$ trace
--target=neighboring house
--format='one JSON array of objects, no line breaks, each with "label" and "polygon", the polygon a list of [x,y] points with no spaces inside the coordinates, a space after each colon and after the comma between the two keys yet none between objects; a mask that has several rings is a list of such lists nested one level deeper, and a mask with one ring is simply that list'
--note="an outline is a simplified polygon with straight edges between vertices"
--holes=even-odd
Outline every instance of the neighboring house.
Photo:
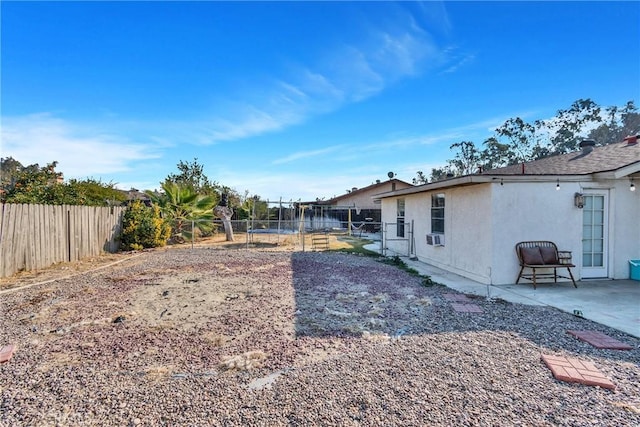
[{"label": "neighboring house", "polygon": [[321,200],[305,203],[312,208],[312,212],[314,216],[328,217],[343,222],[349,221],[349,210],[351,210],[351,220],[354,222],[362,222],[366,221],[379,223],[381,220],[381,206],[379,200],[374,200],[374,196],[383,193],[413,187],[413,185],[398,179],[392,178],[383,182],[379,180],[369,186],[361,188],[353,188],[345,194],[328,200]]},{"label": "neighboring house", "polygon": [[147,206],[151,206],[151,198],[145,193],[138,190],[134,188],[129,189],[131,190],[120,190],[127,198],[123,205],[129,205],[135,201],[139,201],[143,203],[143,204]]},{"label": "neighboring house", "polygon": [[382,202],[382,221],[390,224],[404,222],[402,226],[390,227],[382,242],[388,250],[397,254],[414,256],[427,263],[486,284],[504,284],[515,283],[519,268],[514,246],[520,241],[535,240],[549,240],[555,242],[560,250],[572,251],[575,277],[579,279],[596,278],[629,279],[629,259],[640,259],[640,190],[634,191],[640,184],[640,144],[634,136],[622,142],[595,148],[585,140],[581,145],[582,151],[550,157],[526,163],[426,184],[377,196]]}]

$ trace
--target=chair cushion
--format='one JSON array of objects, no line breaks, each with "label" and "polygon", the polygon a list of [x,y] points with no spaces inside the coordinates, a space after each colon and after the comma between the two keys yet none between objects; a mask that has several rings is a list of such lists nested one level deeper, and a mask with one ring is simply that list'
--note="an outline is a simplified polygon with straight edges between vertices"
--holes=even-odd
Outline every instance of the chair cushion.
[{"label": "chair cushion", "polygon": [[521,250],[522,259],[525,264],[534,265],[540,265],[544,264],[544,262],[539,247],[534,247],[530,248],[524,247]]},{"label": "chair cushion", "polygon": [[558,264],[558,257],[555,248],[551,247],[540,247],[540,253],[542,257],[544,264]]}]

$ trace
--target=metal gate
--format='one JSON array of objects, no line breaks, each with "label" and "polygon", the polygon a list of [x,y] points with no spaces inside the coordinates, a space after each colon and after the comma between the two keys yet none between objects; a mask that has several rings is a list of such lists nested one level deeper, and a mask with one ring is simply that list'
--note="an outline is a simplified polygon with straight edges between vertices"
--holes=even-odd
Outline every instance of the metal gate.
[{"label": "metal gate", "polygon": [[390,256],[394,255],[411,257],[415,248],[413,236],[413,221],[410,222],[383,223],[382,232],[382,254],[385,256]]}]

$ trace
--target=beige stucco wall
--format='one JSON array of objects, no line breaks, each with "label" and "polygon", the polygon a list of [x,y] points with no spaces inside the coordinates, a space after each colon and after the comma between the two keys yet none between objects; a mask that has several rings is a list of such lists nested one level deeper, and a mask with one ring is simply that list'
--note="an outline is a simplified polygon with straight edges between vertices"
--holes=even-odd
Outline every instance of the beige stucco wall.
[{"label": "beige stucco wall", "polygon": [[[433,192],[427,192],[404,196],[405,200],[405,221],[414,224],[415,255],[420,260],[484,283],[490,280],[491,246],[491,229],[490,225],[491,211],[490,185],[478,185]],[[431,233],[430,213],[432,193],[445,193],[445,246],[431,246],[426,244],[426,235]],[[383,199],[383,222],[396,222],[396,198]],[[389,250],[403,254],[406,250],[406,243],[391,241],[386,243]]]},{"label": "beige stucco wall", "polygon": [[[578,183],[561,183],[560,190],[556,190],[556,183],[544,182],[546,183],[509,183],[493,185],[493,198],[496,208],[491,219],[494,230],[493,243],[492,284],[507,284],[515,282],[519,269],[517,258],[514,247],[519,241],[538,240],[547,240],[555,242],[559,249],[572,251],[574,264],[581,252],[582,218],[582,211],[573,205],[574,193],[581,191]],[[579,277],[577,269],[573,269],[574,276]]]},{"label": "beige stucco wall", "polygon": [[629,191],[629,180],[623,179],[615,182],[603,183],[597,186],[590,185],[590,189],[609,188],[610,219],[609,240],[609,277],[615,279],[629,278],[629,259],[640,259],[640,193],[638,188],[635,192]]},{"label": "beige stucco wall", "polygon": [[[558,191],[555,182],[537,183],[503,183],[481,184],[436,191],[445,194],[445,247],[434,247],[426,244],[426,234],[430,233],[430,220],[431,192],[427,192],[403,196],[405,200],[406,222],[414,222],[415,255],[422,261],[486,284],[509,284],[515,282],[519,268],[514,248],[516,242],[528,240],[549,240],[555,242],[560,250],[572,251],[574,264],[578,267],[572,270],[577,280],[581,278],[582,252],[582,229],[583,211],[574,206],[574,193],[595,191],[608,194],[609,208],[608,252],[609,278],[624,279],[629,277],[629,259],[640,259],[640,190],[631,193],[627,179],[594,183],[562,182]],[[396,222],[396,201],[398,197],[382,199],[382,221],[390,223]],[[406,254],[406,242],[389,241],[386,243],[388,250]]]}]

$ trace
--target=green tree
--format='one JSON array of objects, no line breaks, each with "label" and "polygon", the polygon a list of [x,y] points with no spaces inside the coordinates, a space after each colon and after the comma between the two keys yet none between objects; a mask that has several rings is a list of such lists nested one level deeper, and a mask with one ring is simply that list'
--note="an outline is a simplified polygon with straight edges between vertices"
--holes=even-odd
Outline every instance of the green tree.
[{"label": "green tree", "polygon": [[504,150],[503,154],[506,154],[509,164],[511,164],[533,160],[534,147],[536,143],[536,127],[526,122],[519,117],[506,120],[504,124],[497,128],[495,132],[500,137],[506,138],[507,142],[508,150]]},{"label": "green tree", "polygon": [[[171,226],[171,238],[175,241],[180,242],[192,238],[194,232],[200,233],[200,235],[206,235],[212,232],[213,228],[213,208],[215,205],[215,200],[214,196],[205,196],[197,194],[192,187],[187,185],[182,185],[172,182],[165,182],[162,186],[162,191],[158,193],[147,191],[146,194],[148,194],[154,204],[158,206],[166,220],[170,222]],[[194,227],[192,230],[192,221]]]},{"label": "green tree", "polygon": [[215,182],[211,182],[204,172],[204,165],[198,163],[198,159],[194,158],[193,162],[187,162],[180,160],[177,166],[179,173],[177,174],[169,174],[165,180],[165,183],[172,183],[176,184],[182,188],[189,188],[198,194],[211,196],[215,196],[216,204],[220,197],[220,186]]},{"label": "green tree", "polygon": [[[577,150],[579,142],[586,137],[594,139],[601,145],[622,141],[627,135],[636,135],[640,133],[640,115],[633,101],[629,101],[623,108],[613,106],[606,108],[603,116],[602,108],[590,99],[578,99],[567,109],[558,111],[555,117],[545,120],[538,120],[531,124],[518,117],[506,120],[503,125],[495,129],[495,135],[485,140],[483,149],[479,152],[471,142],[465,141],[451,145],[457,150],[454,160],[448,160],[448,166],[432,170],[431,182],[438,180],[450,167],[455,174],[473,173],[474,162],[482,166],[483,170],[488,170]],[[420,173],[413,183],[424,181],[424,175]]]},{"label": "green tree", "polygon": [[2,195],[2,202],[13,203],[42,204],[69,204],[76,199],[72,191],[68,191],[61,182],[62,174],[54,170],[57,165],[56,161],[48,164],[44,168],[36,164],[25,167],[21,167],[10,161],[6,161],[7,164],[11,163],[15,168],[11,177],[2,178],[10,183],[5,189]]},{"label": "green tree", "polygon": [[588,138],[593,139],[604,145],[621,141],[627,136],[632,135],[636,135],[640,133],[640,117],[633,101],[629,101],[622,109],[615,106],[610,106],[605,109],[605,116],[602,121],[604,122],[589,133]]},{"label": "green tree", "polygon": [[439,181],[445,179],[451,175],[453,175],[451,171],[450,171],[448,167],[445,167],[441,168],[432,168],[430,175],[429,181],[434,182]]},{"label": "green tree", "polygon": [[48,164],[44,167],[34,164],[25,167],[18,161],[10,157],[1,159],[2,175],[2,184],[1,201],[9,203],[45,204],[62,205],[60,204],[76,205],[103,206],[121,203],[126,200],[125,194],[116,189],[113,183],[105,184],[94,179],[78,180],[73,179],[66,183],[62,181],[63,174],[54,169],[58,166],[56,161]]},{"label": "green tree", "polygon": [[422,171],[417,171],[416,176],[412,180],[413,185],[420,185],[425,184],[429,182],[427,177],[426,177]]},{"label": "green tree", "polygon": [[15,185],[15,181],[18,173],[23,170],[23,166],[20,162],[16,160],[11,157],[5,158],[0,158],[0,188],[5,191],[10,190]]},{"label": "green tree", "polygon": [[457,150],[454,159],[448,162],[452,170],[456,176],[471,174],[477,172],[481,159],[481,153],[472,141],[462,141],[461,142],[455,143],[450,146],[450,149]]},{"label": "green tree", "polygon": [[140,250],[144,248],[160,247],[165,245],[171,233],[171,229],[169,223],[161,217],[161,212],[159,206],[146,207],[141,201],[134,201],[127,209],[123,216],[123,229],[120,240],[122,250]]},{"label": "green tree", "polygon": [[494,137],[490,137],[482,144],[486,147],[481,152],[480,156],[483,169],[488,170],[506,166],[512,164],[517,157],[511,148],[509,144],[501,143]]},{"label": "green tree", "polygon": [[83,205],[96,206],[119,205],[127,200],[125,193],[115,188],[115,183],[106,183],[90,178],[83,180],[70,179],[67,185],[77,196],[77,200],[75,204]]},{"label": "green tree", "polygon": [[559,110],[555,118],[539,122],[550,130],[550,152],[553,154],[561,154],[578,150],[578,143],[585,137],[586,129],[602,122],[601,109],[597,104],[590,99],[579,99],[572,104],[569,109],[563,110]]}]

